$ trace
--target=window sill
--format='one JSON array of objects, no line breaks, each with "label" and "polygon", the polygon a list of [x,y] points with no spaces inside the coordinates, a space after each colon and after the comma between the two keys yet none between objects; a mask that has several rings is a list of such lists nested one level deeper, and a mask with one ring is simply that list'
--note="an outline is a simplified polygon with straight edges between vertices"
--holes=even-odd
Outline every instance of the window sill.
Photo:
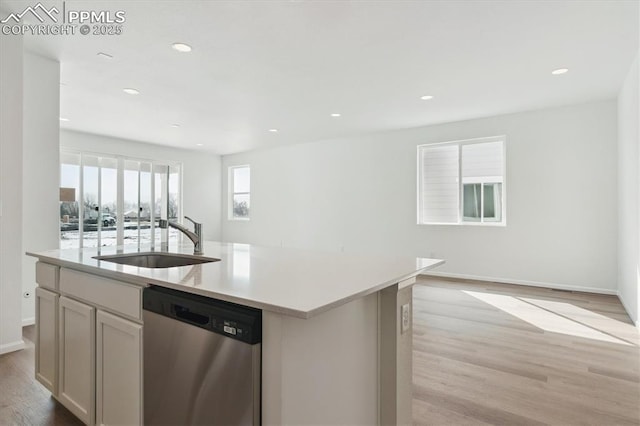
[{"label": "window sill", "polygon": [[431,223],[417,223],[418,226],[428,226],[432,225],[441,226],[470,226],[474,227],[478,226],[483,227],[483,226],[490,227],[505,227],[507,226],[506,222],[495,223],[487,222],[468,222],[446,223],[438,223],[435,222]]}]

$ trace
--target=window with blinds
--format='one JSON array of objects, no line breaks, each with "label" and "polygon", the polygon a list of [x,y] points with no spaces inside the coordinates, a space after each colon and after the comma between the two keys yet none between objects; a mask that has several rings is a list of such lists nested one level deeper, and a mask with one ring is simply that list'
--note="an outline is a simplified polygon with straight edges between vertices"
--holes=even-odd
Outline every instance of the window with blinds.
[{"label": "window with blinds", "polygon": [[505,168],[504,144],[505,137],[494,137],[418,146],[418,224],[505,224],[504,182]]}]

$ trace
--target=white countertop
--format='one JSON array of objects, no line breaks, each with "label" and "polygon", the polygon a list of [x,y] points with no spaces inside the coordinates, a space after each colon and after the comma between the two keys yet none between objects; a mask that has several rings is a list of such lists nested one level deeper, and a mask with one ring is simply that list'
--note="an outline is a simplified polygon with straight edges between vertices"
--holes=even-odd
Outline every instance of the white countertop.
[{"label": "white countertop", "polygon": [[[356,255],[341,253],[329,253],[316,251],[205,241],[204,246],[204,256],[221,259],[217,262],[179,267],[151,269],[95,260],[92,256],[153,251],[148,247],[138,250],[137,246],[102,247],[99,254],[97,248],[58,250],[53,250],[26,254],[36,257],[45,262],[140,285],[154,284],[301,318],[310,317],[417,275],[442,264],[444,260],[408,257]],[[192,243],[179,246],[169,246],[168,252],[190,254],[194,251]]]}]

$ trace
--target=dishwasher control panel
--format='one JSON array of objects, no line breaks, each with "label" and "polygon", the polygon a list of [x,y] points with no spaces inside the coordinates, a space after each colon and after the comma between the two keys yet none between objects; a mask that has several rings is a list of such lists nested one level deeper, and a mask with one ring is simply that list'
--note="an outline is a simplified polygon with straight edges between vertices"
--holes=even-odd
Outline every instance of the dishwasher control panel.
[{"label": "dishwasher control panel", "polygon": [[222,335],[251,344],[261,343],[262,333],[262,311],[257,309],[228,302],[157,286],[152,286],[145,289],[143,293],[143,309],[198,327],[203,328]]}]

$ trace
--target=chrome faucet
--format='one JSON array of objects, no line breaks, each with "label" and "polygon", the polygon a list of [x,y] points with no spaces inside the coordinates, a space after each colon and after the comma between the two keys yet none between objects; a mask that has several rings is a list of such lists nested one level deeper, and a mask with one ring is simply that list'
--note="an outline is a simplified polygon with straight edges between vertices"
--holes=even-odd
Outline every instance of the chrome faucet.
[{"label": "chrome faucet", "polygon": [[188,216],[184,216],[184,218],[190,221],[194,224],[194,232],[192,232],[185,227],[176,222],[172,222],[165,220],[160,219],[159,224],[159,228],[165,229],[169,226],[179,230],[187,236],[194,244],[194,255],[203,255],[202,244],[202,224],[196,222]]}]

